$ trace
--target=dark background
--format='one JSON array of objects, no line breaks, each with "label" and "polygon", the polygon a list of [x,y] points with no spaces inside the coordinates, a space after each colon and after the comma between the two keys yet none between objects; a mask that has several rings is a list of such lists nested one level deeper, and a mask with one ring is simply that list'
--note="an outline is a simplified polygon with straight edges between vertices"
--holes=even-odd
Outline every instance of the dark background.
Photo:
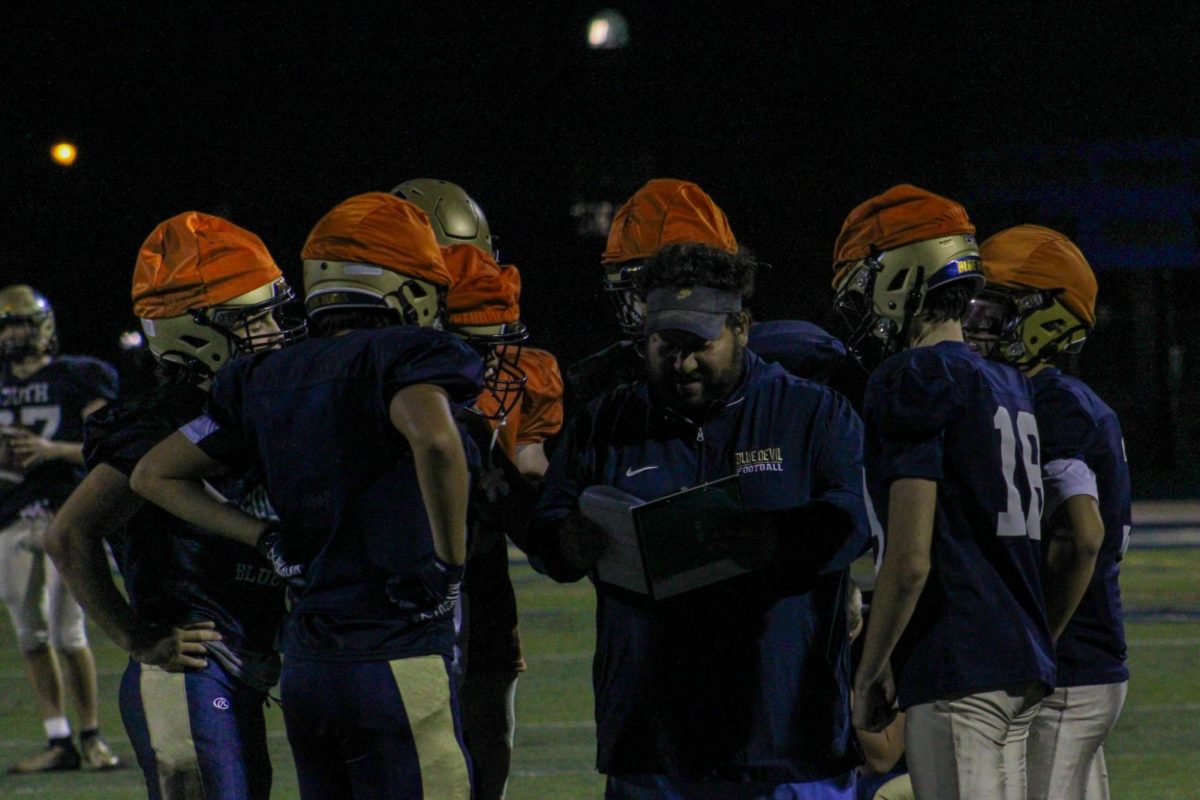
[{"label": "dark background", "polygon": [[[1127,7],[1103,12],[1084,5],[996,4],[988,10],[906,3],[823,7],[612,2],[629,22],[630,46],[616,51],[591,51],[584,40],[590,16],[605,5],[407,2],[379,11],[301,4],[22,5],[1,12],[4,114],[0,115],[1,283],[30,282],[49,296],[57,311],[64,350],[118,359],[117,336],[132,325],[127,287],[138,245],[159,220],[191,208],[220,214],[262,235],[293,284],[299,286],[298,253],[310,226],[340,199],[417,177],[447,178],[464,186],[486,209],[504,260],[518,263],[524,276],[523,315],[538,342],[568,363],[615,338],[615,324],[598,282],[603,238],[581,234],[570,210],[577,201],[622,202],[650,177],[676,177],[698,181],[727,212],[739,241],[771,265],[754,307],[759,318],[803,317],[837,328],[828,316],[831,244],[850,208],[897,182],[911,182],[965,202],[983,238],[1011,224],[1048,221],[992,196],[993,181],[1016,180],[1038,147],[1067,153],[1108,142],[1189,154],[1200,137],[1197,19],[1189,6]],[[1200,250],[1194,232],[1177,264],[1099,263],[1101,325],[1074,366],[1122,415],[1139,495],[1196,495],[1198,333],[1193,321]],[[1184,155],[1179,203],[1191,205],[1200,181],[1200,162]],[[77,164],[59,168],[47,152],[60,137],[79,145]]]}]

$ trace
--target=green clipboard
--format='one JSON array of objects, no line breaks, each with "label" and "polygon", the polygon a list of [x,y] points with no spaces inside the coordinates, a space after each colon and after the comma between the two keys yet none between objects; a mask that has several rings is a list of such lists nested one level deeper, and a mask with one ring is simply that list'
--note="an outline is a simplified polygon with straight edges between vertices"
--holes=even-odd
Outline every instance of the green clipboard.
[{"label": "green clipboard", "polygon": [[739,476],[733,475],[635,506],[631,510],[650,598],[660,600],[735,577],[751,571],[726,555],[717,555],[709,545],[716,533],[740,523],[743,515]]}]

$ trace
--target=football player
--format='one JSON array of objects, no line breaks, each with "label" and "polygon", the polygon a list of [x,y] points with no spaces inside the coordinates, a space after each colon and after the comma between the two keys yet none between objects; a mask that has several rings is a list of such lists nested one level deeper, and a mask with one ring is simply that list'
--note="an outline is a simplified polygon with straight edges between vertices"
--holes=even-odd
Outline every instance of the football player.
[{"label": "football player", "polygon": [[[483,313],[476,309],[466,309],[460,314],[455,304],[461,293],[451,296],[450,323],[458,331],[486,337],[497,349],[496,371],[487,380],[491,388],[480,397],[479,407],[497,423],[503,448],[525,477],[538,482],[548,466],[543,443],[561,428],[563,383],[556,358],[546,351],[526,346],[516,347],[518,336],[515,323],[500,323],[508,327],[471,331],[473,317]],[[455,270],[458,258],[475,258],[462,247],[470,246],[495,262],[497,254],[486,218],[478,204],[457,185],[437,179],[415,179],[393,188],[392,193],[409,200],[427,212],[450,269]],[[501,409],[499,387],[505,387],[504,414],[496,416]],[[517,298],[520,290],[519,277],[514,266],[512,274],[517,281]],[[523,386],[523,394],[516,395],[517,381]]]},{"label": "football player", "polygon": [[[733,255],[740,248],[724,212],[697,184],[675,179],[653,179],[638,190],[614,215],[602,260],[604,291],[613,300],[620,329],[625,338],[569,367],[566,380],[568,417],[591,400],[624,383],[630,383],[645,378],[643,318],[644,308],[637,297],[633,281],[647,258],[661,248],[671,244],[691,242],[711,246]],[[839,340],[810,322],[789,320],[752,324],[747,347],[767,361],[781,364],[796,376],[824,381],[845,356],[845,349]]]},{"label": "football player", "polygon": [[[469,763],[461,741],[451,669],[455,614],[466,554],[467,456],[452,411],[475,400],[482,388],[483,362],[462,340],[442,330],[449,274],[425,213],[390,193],[371,192],[340,202],[315,225],[303,248],[305,307],[317,336],[290,348],[236,360],[217,373],[206,414],[163,441],[139,463],[132,477],[133,489],[181,517],[221,535],[266,549],[280,574],[289,576],[289,610],[279,638],[284,657],[280,685],[287,731],[304,800],[335,797],[467,798],[470,794]],[[213,499],[199,479],[258,462],[279,523],[266,523]]]},{"label": "football player", "polygon": [[980,246],[988,286],[974,301],[965,325],[967,338],[986,355],[1018,368],[1031,379],[1035,394],[1035,411],[1041,437],[1046,533],[1042,540],[1044,590],[1050,631],[1055,638],[1058,663],[1056,690],[1044,700],[1031,728],[1028,749],[1029,797],[1083,800],[1090,774],[1103,789],[1087,798],[1108,797],[1102,743],[1119,716],[1126,695],[1128,676],[1119,584],[1119,565],[1128,544],[1131,522],[1131,488],[1120,424],[1114,412],[1083,382],[1060,371],[1053,363],[1060,354],[1078,351],[1092,330],[1097,286],[1093,272],[1080,250],[1063,234],[1037,225],[1022,225],[997,233]]},{"label": "football player", "polygon": [[[8,609],[49,742],[47,748],[8,767],[9,773],[29,773],[80,768],[81,762],[101,770],[121,765],[99,733],[96,669],[81,610],[43,550],[43,535],[52,517],[83,476],[83,422],[86,417],[117,397],[119,379],[111,365],[87,356],[59,356],[54,312],[45,297],[27,285],[13,285],[0,290],[0,593]],[[80,751],[74,745],[64,707],[64,677],[80,723]]]},{"label": "football player", "polygon": [[486,359],[485,388],[469,411],[458,415],[483,454],[483,472],[472,498],[481,511],[476,515],[464,589],[464,625],[460,634],[464,655],[461,703],[465,740],[472,759],[477,800],[503,798],[509,772],[515,727],[515,691],[518,674],[526,669],[520,645],[515,594],[508,571],[507,533],[523,543],[520,531],[532,510],[534,492],[528,482],[540,481],[547,467],[543,442],[560,429],[562,422],[562,383],[555,358],[548,352],[523,345],[529,334],[519,318],[520,275],[513,265],[497,265],[490,230],[481,208],[460,187],[443,180],[419,179],[403,183],[391,191],[426,210],[453,280],[448,297],[449,330],[467,339]]},{"label": "football player", "polygon": [[[144,502],[130,487],[130,475],[140,458],[160,441],[203,412],[207,388],[215,371],[237,355],[281,346],[303,334],[303,323],[281,329],[280,308],[294,296],[259,237],[221,218],[188,211],[160,223],[139,248],[132,285],[133,306],[158,367],[159,386],[140,397],[106,407],[88,420],[85,450],[90,473],[61,509],[47,535],[47,547],[71,588],[92,619],[131,657],[119,690],[122,715],[152,798],[268,798],[272,782],[263,706],[281,668],[273,643],[284,611],[283,585],[264,556],[246,545],[211,536]],[[214,481],[217,491],[248,509],[270,509],[254,474]],[[123,577],[128,601],[116,589],[102,547],[108,537]]]},{"label": "football player", "polygon": [[864,402],[866,476],[883,550],[860,664],[855,677],[855,726],[872,732],[883,728],[894,714],[895,701],[904,710],[908,765],[918,798],[1025,797],[1025,740],[1041,699],[1054,684],[1054,659],[1038,573],[1042,492],[1038,437],[1031,385],[1018,371],[979,357],[963,340],[961,321],[984,280],[972,224],[960,204],[911,185],[899,185],[859,205],[846,218],[836,244],[834,261],[838,308],[854,326],[850,347],[872,370]]}]

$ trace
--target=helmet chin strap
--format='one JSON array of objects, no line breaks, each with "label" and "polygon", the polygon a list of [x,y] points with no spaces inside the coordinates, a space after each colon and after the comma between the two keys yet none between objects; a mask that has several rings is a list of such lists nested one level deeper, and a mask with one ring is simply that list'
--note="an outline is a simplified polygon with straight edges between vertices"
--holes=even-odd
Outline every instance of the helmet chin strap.
[{"label": "helmet chin strap", "polygon": [[900,330],[896,332],[896,338],[904,337],[906,346],[910,346],[918,337],[918,333],[914,324],[914,320],[922,304],[925,294],[925,266],[917,266],[916,271],[916,279],[912,288],[905,299],[904,317]]}]

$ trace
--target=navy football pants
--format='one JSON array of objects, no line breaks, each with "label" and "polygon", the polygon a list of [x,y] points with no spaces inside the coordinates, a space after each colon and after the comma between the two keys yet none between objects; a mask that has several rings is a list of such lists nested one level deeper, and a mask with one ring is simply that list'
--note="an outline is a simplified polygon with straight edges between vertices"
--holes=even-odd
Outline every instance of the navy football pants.
[{"label": "navy football pants", "polygon": [[471,788],[469,762],[463,742],[449,659],[434,655],[390,661],[358,662],[321,662],[285,657],[280,687],[285,721],[299,780],[301,797],[305,800],[343,799],[469,800]]},{"label": "navy football pants", "polygon": [[175,674],[131,660],[123,676],[119,697],[123,722],[144,775],[150,800],[191,800],[201,798],[228,800],[266,800],[270,793],[272,770],[268,752],[263,707],[265,695],[229,675],[214,658],[209,659],[207,668]]}]

